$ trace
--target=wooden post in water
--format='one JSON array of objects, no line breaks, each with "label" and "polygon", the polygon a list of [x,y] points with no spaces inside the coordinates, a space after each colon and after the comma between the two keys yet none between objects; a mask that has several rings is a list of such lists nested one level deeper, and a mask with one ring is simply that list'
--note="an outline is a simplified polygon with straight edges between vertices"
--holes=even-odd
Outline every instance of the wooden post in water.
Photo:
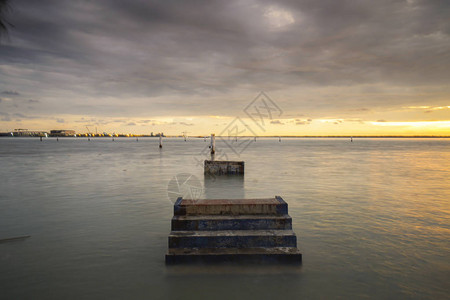
[{"label": "wooden post in water", "polygon": [[160,132],[159,137],[159,148],[162,148],[162,135]]},{"label": "wooden post in water", "polygon": [[211,154],[215,154],[215,134],[211,134],[211,144],[210,146],[211,150]]}]

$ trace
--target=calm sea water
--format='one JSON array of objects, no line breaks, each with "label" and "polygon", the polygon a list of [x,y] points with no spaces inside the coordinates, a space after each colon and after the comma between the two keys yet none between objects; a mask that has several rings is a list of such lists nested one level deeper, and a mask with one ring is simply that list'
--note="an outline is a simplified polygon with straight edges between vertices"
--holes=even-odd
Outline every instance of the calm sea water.
[{"label": "calm sea water", "polygon": [[[17,236],[30,235],[27,240],[0,243],[0,299],[79,299],[83,298],[122,299],[196,299],[217,298],[276,299],[384,298],[449,299],[450,285],[450,139],[355,139],[353,143],[346,139],[259,139],[243,150],[242,144],[217,142],[218,150],[225,150],[229,159],[245,160],[245,177],[204,178],[200,162],[208,156],[202,153],[208,143],[200,139],[165,139],[163,150],[158,149],[158,139],[118,138],[113,142],[109,139],[60,138],[58,143],[53,137],[40,142],[38,138],[1,138],[0,143],[0,239]],[[204,189],[202,198],[247,198],[281,196],[287,201],[303,259],[302,267],[250,266],[230,266],[166,267],[164,261],[173,207],[168,195],[169,181],[181,173],[193,174]]]}]

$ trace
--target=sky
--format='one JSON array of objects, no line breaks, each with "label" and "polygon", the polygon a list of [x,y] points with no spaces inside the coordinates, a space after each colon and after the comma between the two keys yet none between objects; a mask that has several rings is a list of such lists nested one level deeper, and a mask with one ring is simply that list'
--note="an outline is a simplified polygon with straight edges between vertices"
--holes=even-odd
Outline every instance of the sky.
[{"label": "sky", "polygon": [[0,41],[0,131],[11,131],[17,128],[36,130],[71,129],[81,132],[89,131],[144,134],[163,132],[167,135],[194,135],[225,134],[250,135],[450,135],[450,2],[434,0],[376,1],[331,0],[231,1],[65,0],[12,0],[8,19],[14,26]]}]

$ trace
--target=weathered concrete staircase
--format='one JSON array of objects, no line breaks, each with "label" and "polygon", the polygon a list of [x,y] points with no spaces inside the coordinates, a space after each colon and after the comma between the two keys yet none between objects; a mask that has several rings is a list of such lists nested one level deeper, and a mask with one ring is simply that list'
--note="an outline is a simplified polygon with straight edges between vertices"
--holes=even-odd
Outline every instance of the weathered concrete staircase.
[{"label": "weathered concrete staircase", "polygon": [[166,263],[170,264],[177,263],[200,262],[272,262],[301,263],[302,256],[297,247],[296,235],[292,230],[292,220],[288,213],[288,205],[280,196],[274,198],[262,199],[231,199],[209,200],[193,200],[178,198],[174,206],[174,215],[172,219],[172,230],[169,236],[169,249],[166,255]]}]

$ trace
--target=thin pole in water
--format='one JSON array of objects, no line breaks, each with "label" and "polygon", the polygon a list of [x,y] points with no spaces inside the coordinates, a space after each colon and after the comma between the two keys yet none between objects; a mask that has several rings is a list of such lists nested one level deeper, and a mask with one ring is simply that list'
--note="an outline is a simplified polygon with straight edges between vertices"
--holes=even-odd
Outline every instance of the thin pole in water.
[{"label": "thin pole in water", "polygon": [[353,142],[353,137],[351,137],[351,142]]},{"label": "thin pole in water", "polygon": [[159,148],[162,148],[162,135],[160,132],[159,137]]},{"label": "thin pole in water", "polygon": [[281,137],[279,137],[279,142],[281,142]]},{"label": "thin pole in water", "polygon": [[210,146],[211,150],[211,154],[215,154],[215,134],[211,134],[211,144]]}]

